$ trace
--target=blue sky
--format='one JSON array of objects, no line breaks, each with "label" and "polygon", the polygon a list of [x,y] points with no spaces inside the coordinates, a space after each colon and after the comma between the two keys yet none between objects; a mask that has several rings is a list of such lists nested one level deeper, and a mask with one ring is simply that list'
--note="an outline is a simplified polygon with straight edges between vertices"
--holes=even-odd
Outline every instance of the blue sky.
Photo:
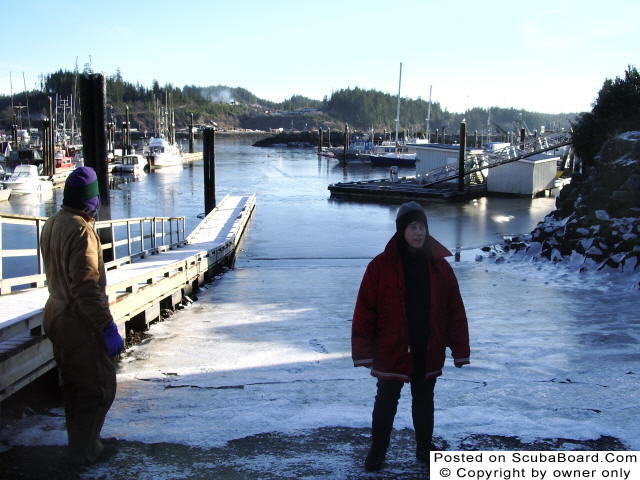
[{"label": "blue sky", "polygon": [[23,72],[29,89],[37,85],[39,76],[62,68],[73,70],[77,58],[81,70],[90,60],[93,70],[112,74],[119,68],[126,80],[149,86],[154,79],[175,85],[223,85],[244,87],[263,98],[279,101],[296,93],[319,99],[341,88],[358,87],[397,93],[399,62],[403,62],[402,96],[428,98],[429,86],[433,84],[433,98],[451,111],[462,111],[467,108],[496,106],[521,108],[552,113],[589,110],[605,78],[621,77],[629,64],[640,66],[637,22],[640,17],[640,3],[636,0],[581,1],[539,0],[530,2],[445,0],[367,1],[242,1],[120,1],[10,1],[2,6],[3,27],[0,33],[4,49],[0,59],[0,93],[9,94],[11,73],[14,92],[23,90]]}]

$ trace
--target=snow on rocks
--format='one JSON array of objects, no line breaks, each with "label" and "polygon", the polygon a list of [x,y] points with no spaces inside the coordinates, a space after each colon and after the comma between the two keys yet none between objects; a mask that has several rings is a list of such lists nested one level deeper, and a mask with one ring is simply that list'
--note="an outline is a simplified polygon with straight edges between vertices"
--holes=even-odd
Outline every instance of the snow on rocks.
[{"label": "snow on rocks", "polygon": [[[500,250],[510,253],[517,253],[530,258],[545,258],[554,262],[562,262],[579,267],[582,272],[589,269],[634,272],[640,270],[640,132],[626,132],[606,142],[603,146],[591,169],[585,174],[574,176],[571,184],[564,187],[556,201],[557,209],[545,217],[529,235],[520,238],[516,237],[505,238]],[[495,248],[485,250],[501,255]]]}]

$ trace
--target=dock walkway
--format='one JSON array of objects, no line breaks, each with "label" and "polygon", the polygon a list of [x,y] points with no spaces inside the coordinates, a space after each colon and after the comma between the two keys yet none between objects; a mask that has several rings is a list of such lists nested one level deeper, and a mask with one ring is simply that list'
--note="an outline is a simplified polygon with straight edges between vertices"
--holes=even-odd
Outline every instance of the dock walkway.
[{"label": "dock walkway", "polygon": [[[116,269],[107,271],[107,292],[113,317],[123,335],[129,331],[143,329],[152,321],[160,317],[161,308],[173,308],[208,276],[233,262],[234,256],[255,207],[255,195],[247,196],[226,196],[212,212],[201,222],[180,247],[145,256],[135,262],[123,264]],[[54,367],[52,346],[42,330],[42,316],[48,293],[46,287],[38,287],[0,296],[0,401]]]}]

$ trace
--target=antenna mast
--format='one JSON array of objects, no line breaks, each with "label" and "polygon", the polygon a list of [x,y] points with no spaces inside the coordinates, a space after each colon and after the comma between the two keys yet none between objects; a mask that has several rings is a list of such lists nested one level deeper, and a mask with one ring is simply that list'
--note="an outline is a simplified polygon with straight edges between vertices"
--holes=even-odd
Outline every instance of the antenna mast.
[{"label": "antenna mast", "polygon": [[398,143],[398,135],[400,116],[400,91],[401,87],[402,69],[402,62],[400,62],[400,68],[398,88],[397,105],[397,112],[395,122],[395,140],[396,146]]}]

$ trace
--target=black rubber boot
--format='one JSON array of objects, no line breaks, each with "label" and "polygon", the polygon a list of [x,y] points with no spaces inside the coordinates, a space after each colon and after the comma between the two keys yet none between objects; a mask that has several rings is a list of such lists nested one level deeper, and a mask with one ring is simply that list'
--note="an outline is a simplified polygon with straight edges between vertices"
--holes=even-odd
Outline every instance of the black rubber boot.
[{"label": "black rubber boot", "polygon": [[365,460],[365,470],[369,472],[373,472],[381,470],[386,454],[386,450],[378,448],[372,447],[369,450],[369,451]]}]

